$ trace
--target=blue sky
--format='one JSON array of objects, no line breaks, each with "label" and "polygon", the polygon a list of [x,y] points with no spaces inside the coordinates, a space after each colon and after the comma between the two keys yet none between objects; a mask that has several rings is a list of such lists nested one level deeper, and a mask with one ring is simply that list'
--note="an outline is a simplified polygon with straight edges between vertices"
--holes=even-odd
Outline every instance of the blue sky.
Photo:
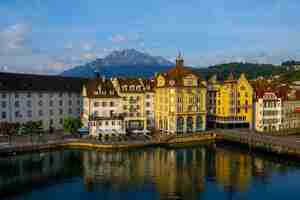
[{"label": "blue sky", "polygon": [[223,62],[238,61],[273,63],[277,64],[286,59],[300,59],[300,0],[153,0],[149,1],[133,0],[0,0],[0,69],[11,71],[43,73],[58,73],[75,65],[85,63],[98,57],[103,57],[115,49],[134,48],[155,55],[160,55],[172,60],[179,50],[183,52],[187,64],[202,67]]}]

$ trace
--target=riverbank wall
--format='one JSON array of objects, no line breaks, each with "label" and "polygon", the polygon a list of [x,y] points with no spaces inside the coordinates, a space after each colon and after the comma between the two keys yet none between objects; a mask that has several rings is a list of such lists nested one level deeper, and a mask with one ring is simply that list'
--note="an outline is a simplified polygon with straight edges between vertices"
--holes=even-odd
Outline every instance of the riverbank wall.
[{"label": "riverbank wall", "polygon": [[53,141],[52,143],[17,145],[9,145],[5,147],[0,147],[0,156],[13,155],[29,152],[47,151],[52,149],[65,148],[90,149],[103,150],[124,150],[136,148],[153,147],[161,146],[166,147],[172,147],[212,141],[226,141],[239,144],[246,145],[248,146],[249,150],[257,150],[274,153],[280,155],[296,156],[300,158],[300,137],[298,141],[293,138],[280,137],[264,135],[250,132],[242,132],[234,130],[230,130],[226,131],[222,130],[216,130],[202,133],[183,135],[185,136],[175,136],[166,138],[162,138],[158,140],[146,141],[117,142],[115,143],[103,143],[95,140],[79,139],[69,139],[62,141]]}]

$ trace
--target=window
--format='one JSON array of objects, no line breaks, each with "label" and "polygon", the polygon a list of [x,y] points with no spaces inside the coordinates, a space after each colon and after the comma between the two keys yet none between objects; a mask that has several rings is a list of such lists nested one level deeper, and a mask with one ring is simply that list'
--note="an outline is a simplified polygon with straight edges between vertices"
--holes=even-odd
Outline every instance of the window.
[{"label": "window", "polygon": [[49,106],[52,107],[53,105],[53,100],[50,100],[49,102]]},{"label": "window", "polygon": [[99,102],[94,102],[94,107],[98,107],[99,106]]},{"label": "window", "polygon": [[4,101],[2,101],[2,108],[6,108],[6,102]]},{"label": "window", "polygon": [[77,105],[80,105],[80,100],[77,100]]},{"label": "window", "polygon": [[114,126],[115,125],[115,121],[112,121],[112,125]]},{"label": "window", "polygon": [[27,117],[31,118],[32,116],[32,112],[33,111],[29,110],[27,112]]},{"label": "window", "polygon": [[51,127],[53,124],[53,119],[49,119],[51,120],[49,122]]},{"label": "window", "polygon": [[27,107],[31,107],[32,105],[30,100],[28,100],[27,103]]},{"label": "window", "polygon": [[3,118],[1,119],[6,119],[6,112],[2,112],[1,117]]},{"label": "window", "polygon": [[98,123],[99,126],[102,126],[102,122],[100,120]]},{"label": "window", "polygon": [[15,117],[17,118],[21,118],[20,112],[18,111],[15,112]]},{"label": "window", "polygon": [[106,107],[107,103],[106,105],[106,102],[102,102],[102,106],[105,107]]},{"label": "window", "polygon": [[59,100],[59,106],[63,106],[63,101],[61,100]]},{"label": "window", "polygon": [[40,105],[38,106],[43,106],[43,101],[41,99],[38,104]]},{"label": "window", "polygon": [[69,101],[69,106],[73,105],[72,104],[72,101],[70,99]]},{"label": "window", "polygon": [[59,97],[62,97],[63,95],[63,93],[59,93]]},{"label": "window", "polygon": [[43,116],[43,110],[39,110],[39,116]]},{"label": "window", "polygon": [[72,109],[69,109],[68,112],[70,114],[72,114]]},{"label": "window", "polygon": [[59,109],[59,114],[62,115],[63,114],[63,110],[61,109]]},{"label": "window", "polygon": [[28,99],[29,98],[31,98],[31,93],[29,91],[27,94]]},{"label": "window", "polygon": [[61,118],[60,117],[59,122],[62,126],[63,122],[63,119]]},{"label": "window", "polygon": [[126,110],[127,108],[126,104],[125,106],[124,104],[123,109]]},{"label": "window", "polygon": [[52,109],[50,110],[49,111],[50,116],[53,116],[53,110]]},{"label": "window", "polygon": [[49,96],[49,98],[52,98],[53,97],[53,93],[50,93]]},{"label": "window", "polygon": [[18,107],[20,106],[19,101],[16,101],[15,103],[15,107],[19,108]]},{"label": "window", "polygon": [[150,102],[147,102],[146,105],[146,107],[150,107]]},{"label": "window", "polygon": [[70,93],[68,93],[68,97],[71,98],[72,96],[72,94]]},{"label": "window", "polygon": [[114,102],[110,102],[110,107],[113,107],[114,106]]},{"label": "window", "polygon": [[39,93],[39,98],[42,98],[43,97],[43,93]]},{"label": "window", "polygon": [[148,95],[147,93],[146,98],[149,99],[150,97],[149,93]]},{"label": "window", "polygon": [[105,125],[108,126],[109,125],[109,121],[105,121]]}]

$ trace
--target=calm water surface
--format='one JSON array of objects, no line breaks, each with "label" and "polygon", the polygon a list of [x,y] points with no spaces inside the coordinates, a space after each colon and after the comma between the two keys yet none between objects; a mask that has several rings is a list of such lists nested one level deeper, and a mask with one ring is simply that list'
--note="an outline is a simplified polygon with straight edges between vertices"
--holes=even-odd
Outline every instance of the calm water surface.
[{"label": "calm water surface", "polygon": [[75,150],[64,150],[45,153],[29,154],[10,158],[0,159],[0,199],[9,200],[57,200],[64,199],[81,200],[86,199],[90,200],[109,199],[135,200],[160,199],[219,199],[273,199],[300,199],[300,166],[295,163],[289,163],[272,159],[272,157],[259,155],[218,144],[202,145],[192,147],[168,149],[164,148],[152,148],[120,152],[107,152]]}]

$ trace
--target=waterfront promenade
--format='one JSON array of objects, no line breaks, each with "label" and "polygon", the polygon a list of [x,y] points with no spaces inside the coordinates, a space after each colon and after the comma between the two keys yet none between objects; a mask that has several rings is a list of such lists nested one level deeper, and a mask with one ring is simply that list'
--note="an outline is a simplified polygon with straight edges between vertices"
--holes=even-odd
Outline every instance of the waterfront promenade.
[{"label": "waterfront promenade", "polygon": [[101,141],[94,139],[86,139],[65,135],[62,136],[58,134],[39,137],[32,139],[32,138],[12,140],[10,143],[6,142],[0,142],[0,155],[13,155],[15,154],[33,151],[41,151],[59,148],[87,148],[103,150],[113,150],[154,146],[170,146],[180,144],[187,144],[197,142],[221,140],[222,141],[234,142],[238,144],[244,144],[249,146],[249,149],[258,149],[278,154],[289,155],[300,157],[300,136],[281,136],[267,135],[253,132],[243,129],[234,129],[230,130],[218,129],[208,131],[194,134],[190,134],[178,136],[171,136],[155,138],[149,138],[145,137],[137,138],[133,138],[121,141]]}]

